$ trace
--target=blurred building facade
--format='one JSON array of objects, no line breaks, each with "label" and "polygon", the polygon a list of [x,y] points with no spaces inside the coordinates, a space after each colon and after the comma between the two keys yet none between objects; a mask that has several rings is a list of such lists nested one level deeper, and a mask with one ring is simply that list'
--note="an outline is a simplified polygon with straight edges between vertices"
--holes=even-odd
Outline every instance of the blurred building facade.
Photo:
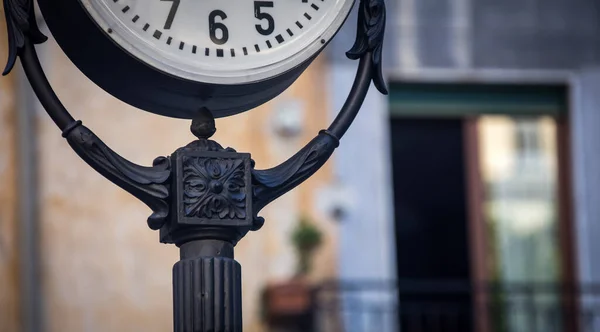
[{"label": "blurred building facade", "polygon": [[[576,288],[600,282],[597,237],[599,233],[598,192],[598,140],[599,126],[600,5],[594,0],[518,0],[502,1],[479,0],[389,0],[385,60],[391,90],[388,98],[373,91],[335,157],[334,176],[357,196],[340,225],[340,279],[345,280],[398,280],[397,296],[383,295],[365,285],[364,296],[347,295],[346,307],[359,306],[364,318],[355,319],[346,311],[346,322],[368,331],[367,325],[385,318],[382,330],[435,331],[437,327],[424,323],[429,309],[438,325],[445,317],[439,312],[465,309],[466,325],[449,330],[473,331],[548,331],[597,330],[599,325],[587,325],[599,315],[587,305],[591,298],[567,298],[561,293],[562,285]],[[343,103],[355,67],[342,56],[355,35],[354,27],[346,26],[329,50],[334,110]],[[502,288],[518,284],[533,295],[522,296],[517,305],[501,304],[505,322],[501,324],[481,306],[497,300],[488,292],[478,292],[476,288],[500,284]],[[535,292],[538,286],[551,288],[542,301]],[[532,314],[523,304],[527,301],[538,313]],[[512,311],[524,316],[509,318]],[[579,313],[566,312],[578,306]],[[448,294],[436,293],[445,288]]]},{"label": "blurred building facade", "polygon": [[[289,279],[294,273],[295,255],[288,236],[300,217],[307,214],[325,234],[325,244],[319,249],[312,280],[346,280],[364,293],[335,298],[337,307],[323,315],[340,315],[342,324],[319,326],[321,331],[337,331],[345,326],[357,331],[434,330],[430,325],[411,325],[409,314],[425,301],[448,304],[448,294],[432,294],[435,289],[457,284],[450,305],[484,319],[459,321],[452,331],[494,331],[500,325],[507,331],[550,331],[548,324],[566,331],[592,331],[581,316],[569,322],[570,308],[586,308],[587,299],[564,299],[556,284],[581,285],[600,283],[599,247],[600,223],[600,96],[600,5],[594,0],[389,0],[384,62],[391,89],[390,96],[380,96],[374,89],[332,160],[310,180],[265,210],[266,227],[258,233],[251,234],[238,245],[236,254],[243,267],[245,331],[262,331],[260,292],[269,282]],[[39,309],[47,331],[168,331],[171,327],[171,266],[177,259],[177,249],[157,244],[157,235],[146,228],[147,208],[88,168],[68,147],[17,74],[0,79],[0,253],[0,285],[0,312],[0,331],[18,331],[23,311],[23,283],[27,281],[18,263],[23,251],[23,218],[39,226],[40,268]],[[345,100],[357,65],[343,56],[355,37],[354,15],[326,51],[288,92],[260,109],[217,122],[217,141],[241,151],[251,152],[259,167],[269,167],[284,160],[328,124]],[[50,40],[40,52],[53,84],[69,109],[119,153],[142,165],[187,143],[191,138],[186,121],[172,120],[138,111],[119,102],[88,82]],[[494,299],[490,292],[474,292],[472,288],[488,284],[525,285],[525,291],[534,294],[536,284],[551,285],[551,294],[542,299],[525,297],[534,309],[544,305],[548,313],[511,317],[505,302],[498,318],[483,308]],[[28,124],[34,129],[31,137],[19,134]],[[5,57],[5,47],[0,47],[0,58]],[[359,311],[346,310],[358,304]],[[391,283],[373,287],[369,283]]]}]

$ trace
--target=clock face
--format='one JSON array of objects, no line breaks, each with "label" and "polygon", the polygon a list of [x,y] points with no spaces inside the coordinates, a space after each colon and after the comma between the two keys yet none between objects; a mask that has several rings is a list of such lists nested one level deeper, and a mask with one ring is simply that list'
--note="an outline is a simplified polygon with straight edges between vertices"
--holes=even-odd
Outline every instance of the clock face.
[{"label": "clock face", "polygon": [[122,48],[138,59],[159,70],[178,77],[194,81],[219,84],[236,84],[257,82],[280,74],[296,67],[318,52],[334,35],[347,17],[354,0],[200,0],[79,0],[95,22]]}]

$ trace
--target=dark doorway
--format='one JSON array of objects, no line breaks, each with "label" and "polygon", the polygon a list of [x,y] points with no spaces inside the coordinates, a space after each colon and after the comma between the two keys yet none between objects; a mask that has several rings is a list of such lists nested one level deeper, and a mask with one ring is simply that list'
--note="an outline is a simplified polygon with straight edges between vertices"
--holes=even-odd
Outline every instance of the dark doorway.
[{"label": "dark doorway", "polygon": [[471,317],[470,278],[467,203],[463,123],[462,119],[396,119],[391,120],[393,179],[397,251],[397,262],[399,286],[400,324],[402,331],[436,331],[442,324],[449,331],[472,332]]}]

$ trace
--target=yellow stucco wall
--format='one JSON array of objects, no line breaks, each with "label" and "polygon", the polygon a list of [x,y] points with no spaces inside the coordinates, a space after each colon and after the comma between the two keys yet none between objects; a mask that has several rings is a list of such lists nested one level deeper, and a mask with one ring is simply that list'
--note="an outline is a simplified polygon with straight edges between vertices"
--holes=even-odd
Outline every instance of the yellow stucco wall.
[{"label": "yellow stucco wall", "polygon": [[[41,109],[37,114],[39,141],[41,221],[43,257],[42,274],[46,325],[49,332],[92,331],[168,331],[172,329],[171,267],[178,260],[178,248],[158,243],[158,234],[148,229],[145,221],[150,212],[144,205],[99,175],[76,156],[47,115]],[[56,44],[51,40],[39,49],[44,67],[57,93],[74,117],[80,119],[113,149],[134,162],[149,165],[156,156],[166,155],[193,140],[188,121],[170,119],[137,110],[120,102],[88,81],[62,53]],[[330,166],[326,166],[314,178],[265,209],[262,214],[267,220],[263,230],[248,235],[236,248],[236,258],[243,266],[243,291],[245,332],[261,331],[259,297],[260,291],[268,282],[287,279],[294,274],[295,256],[289,240],[289,234],[302,214],[308,214],[325,233],[325,242],[317,256],[312,278],[318,280],[334,277],[336,273],[336,226],[315,210],[314,195],[330,178]],[[326,79],[323,75],[326,62],[320,58],[280,100],[300,100],[304,110],[302,135],[299,139],[286,140],[279,138],[272,130],[272,116],[279,104],[275,101],[250,112],[217,121],[218,131],[214,138],[222,144],[251,154],[260,169],[278,164],[302,146],[327,125]],[[4,87],[13,84],[11,77],[0,79],[0,96],[9,95],[0,100],[0,163],[14,153],[10,110],[15,92]],[[4,207],[13,204],[5,186],[0,186],[0,218],[13,218],[11,210]],[[5,278],[14,284],[15,269],[14,261],[5,263],[0,249],[0,283]],[[13,225],[0,219],[0,240],[14,241]],[[0,287],[0,304],[14,306],[17,302],[15,293],[7,297]],[[10,184],[15,174],[3,172],[0,166],[0,180]],[[0,321],[12,312],[1,310]],[[3,303],[3,296],[12,300]]]},{"label": "yellow stucco wall", "polygon": [[[15,81],[14,76],[0,79],[0,215],[0,332],[9,332],[18,331],[18,276],[17,271],[18,267],[16,201],[17,192],[15,179],[16,175],[15,125],[16,121],[16,114]],[[0,61],[4,66],[4,61],[7,57],[6,46],[6,35],[5,24],[0,22]],[[4,17],[4,12],[0,11],[0,16]]]}]

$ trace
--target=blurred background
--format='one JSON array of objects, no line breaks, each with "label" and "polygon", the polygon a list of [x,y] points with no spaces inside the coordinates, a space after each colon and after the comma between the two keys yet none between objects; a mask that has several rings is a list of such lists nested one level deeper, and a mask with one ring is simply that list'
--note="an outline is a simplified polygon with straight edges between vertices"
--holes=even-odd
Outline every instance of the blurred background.
[{"label": "blurred background", "polygon": [[[236,258],[243,266],[244,332],[268,331],[549,332],[600,331],[600,166],[600,2],[592,0],[389,0],[385,60],[390,96],[382,96],[372,89],[357,119],[330,162],[310,180],[264,209],[265,228],[242,239],[236,249]],[[178,259],[178,248],[158,243],[158,236],[145,225],[150,212],[144,205],[97,174],[75,155],[37,102],[20,70],[0,80],[0,332],[62,331],[172,331],[171,267]],[[326,126],[344,102],[357,66],[343,56],[355,40],[355,13],[337,37],[289,91],[254,111],[217,121],[217,142],[251,154],[260,169],[282,163]],[[78,71],[52,40],[37,48],[50,81],[67,107],[115,150],[135,162],[146,165],[193,140],[188,121],[170,119],[132,109],[98,88]],[[5,22],[0,22],[0,59],[7,58]]]}]

